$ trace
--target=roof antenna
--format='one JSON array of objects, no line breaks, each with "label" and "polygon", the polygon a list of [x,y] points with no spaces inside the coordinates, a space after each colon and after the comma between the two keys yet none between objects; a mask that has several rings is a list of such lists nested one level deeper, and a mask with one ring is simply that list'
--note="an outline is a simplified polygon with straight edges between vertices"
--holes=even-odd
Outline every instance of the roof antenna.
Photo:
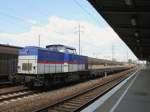
[{"label": "roof antenna", "polygon": [[40,33],[38,37],[38,43],[40,48]]}]

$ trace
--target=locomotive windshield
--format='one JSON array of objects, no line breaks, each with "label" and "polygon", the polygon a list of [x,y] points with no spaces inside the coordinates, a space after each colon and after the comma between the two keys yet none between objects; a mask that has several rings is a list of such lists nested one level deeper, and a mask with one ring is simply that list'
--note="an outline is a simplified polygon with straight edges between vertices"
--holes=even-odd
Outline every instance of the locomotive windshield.
[{"label": "locomotive windshield", "polygon": [[65,52],[65,48],[56,46],[50,46],[52,47],[47,48],[51,51],[64,52]]},{"label": "locomotive windshield", "polygon": [[76,49],[62,45],[50,45],[45,47],[47,48],[51,51],[59,52],[73,54],[77,54],[76,51]]},{"label": "locomotive windshield", "polygon": [[67,48],[66,50],[68,50],[66,52],[70,54],[76,54],[76,50],[75,49],[71,49]]}]

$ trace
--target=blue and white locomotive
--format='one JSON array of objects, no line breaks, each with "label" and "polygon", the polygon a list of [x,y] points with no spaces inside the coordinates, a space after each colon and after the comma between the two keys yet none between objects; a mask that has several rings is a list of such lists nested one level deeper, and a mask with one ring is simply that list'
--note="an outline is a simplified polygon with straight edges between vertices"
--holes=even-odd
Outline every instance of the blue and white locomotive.
[{"label": "blue and white locomotive", "polygon": [[[67,46],[61,45],[49,45],[45,47],[47,48],[35,47],[34,46],[26,47],[24,48],[19,51],[18,68],[18,74],[24,75],[26,82],[30,82],[31,80],[35,82],[37,81],[38,83],[41,82],[40,84],[54,80],[55,80],[56,83],[56,79],[62,80],[66,81],[64,80],[69,77],[71,81],[73,78],[77,78],[77,74],[76,76],[69,76],[64,77],[64,74],[69,73],[73,73],[79,71],[85,71],[87,68],[87,57],[85,56],[77,55],[76,50],[76,49]],[[55,77],[54,75],[55,73]]]}]

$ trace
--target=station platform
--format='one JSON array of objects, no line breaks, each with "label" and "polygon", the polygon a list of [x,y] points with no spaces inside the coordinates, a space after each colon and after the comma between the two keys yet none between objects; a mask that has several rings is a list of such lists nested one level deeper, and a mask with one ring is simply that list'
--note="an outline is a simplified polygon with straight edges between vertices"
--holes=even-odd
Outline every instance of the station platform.
[{"label": "station platform", "polygon": [[146,68],[148,69],[144,69],[139,72],[133,81],[129,84],[129,88],[126,94],[122,97],[120,101],[117,106],[112,108],[112,110],[115,112],[150,112],[150,68]]},{"label": "station platform", "polygon": [[117,85],[119,86],[113,89],[116,89],[109,92],[109,93],[105,95],[83,110],[82,112],[150,112],[150,67],[146,67],[137,71],[133,74],[132,75],[128,80],[124,81],[124,82],[121,86]]}]

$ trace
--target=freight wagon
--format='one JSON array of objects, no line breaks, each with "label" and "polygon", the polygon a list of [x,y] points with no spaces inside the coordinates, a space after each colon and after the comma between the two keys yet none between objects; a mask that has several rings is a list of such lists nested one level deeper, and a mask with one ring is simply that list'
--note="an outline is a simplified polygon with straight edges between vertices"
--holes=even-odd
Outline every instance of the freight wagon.
[{"label": "freight wagon", "polygon": [[8,45],[0,44],[0,82],[7,81],[9,81],[14,74],[16,74],[17,70],[18,56],[19,49],[21,49],[21,47],[13,46]]}]

